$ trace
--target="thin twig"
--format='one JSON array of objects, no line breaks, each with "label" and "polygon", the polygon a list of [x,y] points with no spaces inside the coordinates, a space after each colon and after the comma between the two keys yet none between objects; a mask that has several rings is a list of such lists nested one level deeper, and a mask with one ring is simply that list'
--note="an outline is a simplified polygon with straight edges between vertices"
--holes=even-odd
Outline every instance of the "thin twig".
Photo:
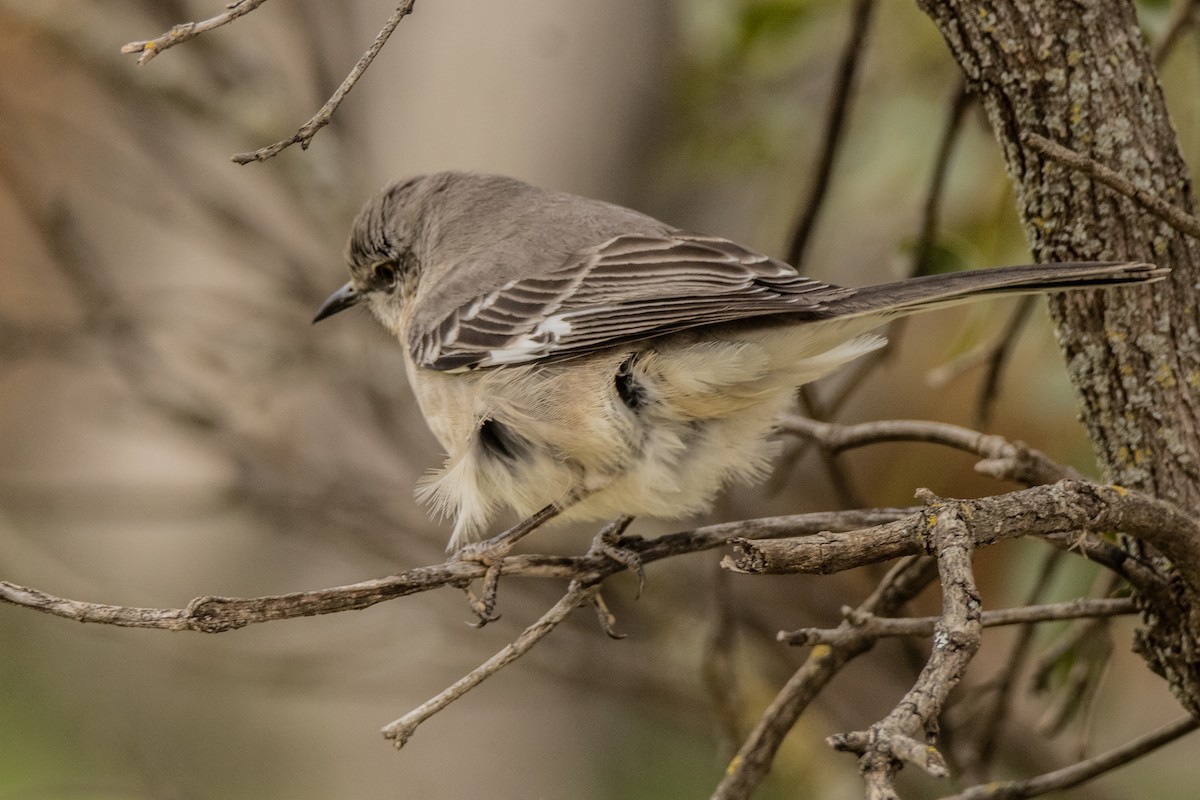
[{"label": "thin twig", "polygon": [[252,11],[262,4],[266,0],[236,0],[228,4],[225,11],[205,20],[174,25],[169,31],[156,39],[131,42],[121,47],[121,53],[126,54],[142,53],[137,63],[141,67],[165,50],[189,40],[207,31],[223,26]]},{"label": "thin twig", "polygon": [[1064,768],[1031,778],[1017,781],[997,781],[971,787],[960,793],[942,798],[942,800],[1022,800],[1074,787],[1130,762],[1200,728],[1200,720],[1187,715],[1161,728],[1107,752]]},{"label": "thin twig", "polygon": [[1200,218],[1169,203],[1150,191],[1135,185],[1126,178],[1108,167],[1078,153],[1064,146],[1032,132],[1023,132],[1020,140],[1026,145],[1053,160],[1087,175],[1120,194],[1135,201],[1151,214],[1179,231],[1200,239]]},{"label": "thin twig", "polygon": [[316,114],[300,127],[292,136],[251,152],[236,154],[230,159],[239,164],[246,164],[255,161],[263,161],[274,156],[291,145],[299,143],[302,149],[306,149],[317,132],[331,121],[332,115],[344,98],[356,84],[382,48],[403,17],[412,12],[416,0],[404,0],[391,15],[370,46],[335,92]]},{"label": "thin twig", "polygon": [[[1022,669],[1031,653],[1038,620],[1029,620],[1022,623],[1010,646],[1002,667],[992,678],[973,692],[965,693],[956,709],[964,721],[971,720],[974,724],[966,725],[962,736],[965,746],[955,747],[964,780],[978,782],[985,779],[1008,717],[1016,706],[1011,697]],[[1037,575],[1024,599],[1023,608],[1034,608],[1049,589],[1052,579],[1064,562],[1064,552],[1049,550],[1043,554],[1042,563]],[[983,623],[986,627],[991,612],[984,611]]]},{"label": "thin twig", "polygon": [[[1079,712],[1087,710],[1099,689],[1100,677],[1109,664],[1113,647],[1110,618],[1093,617],[1078,620],[1057,638],[1052,646],[1033,666],[1030,681],[1035,691],[1045,693],[1050,690],[1052,672],[1057,672],[1060,667],[1066,666],[1068,674],[1054,690],[1054,697],[1035,726],[1037,730],[1051,736],[1058,735]],[[1105,571],[1096,575],[1092,594],[1101,597],[1110,595],[1120,586],[1120,579],[1112,573]],[[1081,739],[1078,750],[1081,754],[1085,751],[1086,743],[1081,726]]]},{"label": "thin twig", "polygon": [[[865,503],[860,497],[848,472],[836,457],[836,453],[824,448],[817,453],[835,495],[837,503],[844,508],[862,507]],[[829,410],[818,410],[813,385],[806,385],[799,388],[797,395],[802,407],[817,418],[825,418]],[[797,456],[803,455],[803,451],[798,451]],[[786,473],[780,473],[781,477]]]},{"label": "thin twig", "polygon": [[999,393],[999,385],[1004,366],[1011,354],[1017,338],[1030,318],[1037,301],[1033,296],[1020,297],[1002,330],[998,335],[950,362],[930,371],[928,381],[934,388],[943,386],[963,373],[981,364],[986,364],[986,369],[983,384],[976,402],[975,424],[982,427],[989,421],[992,407]]},{"label": "thin twig", "polygon": [[977,398],[974,416],[975,424],[981,427],[989,422],[994,405],[1000,394],[1000,383],[1004,368],[1012,354],[1018,337],[1031,317],[1037,299],[1032,296],[1026,296],[1018,299],[1016,305],[999,337],[995,340],[986,360],[987,367],[981,389]]},{"label": "thin twig", "polygon": [[833,167],[839,147],[855,78],[862,59],[863,46],[876,0],[857,0],[851,12],[851,29],[839,58],[830,107],[827,115],[820,152],[807,199],[789,245],[787,261],[798,268],[803,262],[808,243],[826,196]]},{"label": "thin twig", "polygon": [[928,274],[932,265],[931,258],[937,237],[943,193],[952,153],[961,131],[966,112],[973,102],[973,97],[968,90],[965,81],[960,77],[954,89],[946,116],[922,210],[921,222],[913,249],[913,256],[910,274],[915,276]]},{"label": "thin twig", "polygon": [[[957,84],[948,112],[923,206],[922,218],[913,252],[911,274],[917,275],[926,273],[935,240],[943,192],[951,155],[972,96],[968,93],[964,81]],[[810,386],[800,387],[800,396],[810,416],[823,421],[831,420],[863,382],[894,354],[907,323],[907,319],[896,319],[889,323],[884,333],[887,344],[853,363],[841,376],[832,397],[820,404]],[[788,449],[781,458],[766,490],[772,495],[781,491],[789,473],[806,451],[808,446],[801,444]],[[849,485],[831,472],[831,477],[838,488]],[[836,460],[825,458],[826,467],[837,466]],[[807,230],[799,247],[802,252],[809,234]],[[814,213],[806,210],[805,219]]]},{"label": "thin twig", "polygon": [[573,581],[565,595],[538,620],[527,628],[515,639],[482,664],[429,700],[403,716],[382,728],[383,737],[393,741],[397,748],[403,747],[419,725],[446,707],[505,666],[523,655],[549,633],[573,611],[598,590],[596,586],[587,587]]},{"label": "thin twig", "polygon": [[[1074,600],[1057,603],[984,611],[980,617],[983,628],[1087,618],[1119,616],[1138,613],[1132,598],[1081,598]],[[932,637],[940,617],[890,618],[861,614],[851,609],[845,609],[846,618],[853,624],[878,637],[898,637],[903,636]],[[803,628],[790,632],[780,632],[777,636],[778,641],[797,646],[812,646],[831,643],[841,636],[838,629]]]}]

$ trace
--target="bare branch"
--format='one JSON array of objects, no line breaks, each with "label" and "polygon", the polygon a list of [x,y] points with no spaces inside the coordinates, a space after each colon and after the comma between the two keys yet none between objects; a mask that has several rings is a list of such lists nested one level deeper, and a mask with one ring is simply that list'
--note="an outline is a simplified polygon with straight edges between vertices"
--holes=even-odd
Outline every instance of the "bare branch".
[{"label": "bare branch", "polygon": [[[1066,667],[1067,674],[1061,685],[1053,686],[1053,697],[1035,726],[1039,731],[1052,735],[1060,733],[1072,719],[1078,717],[1081,711],[1086,711],[1099,688],[1100,678],[1110,662],[1113,648],[1110,619],[1099,617],[1079,619],[1056,638],[1051,647],[1035,662],[1031,671],[1031,682],[1034,690],[1043,693],[1051,691],[1054,673],[1061,667]],[[1111,573],[1103,572],[1097,576],[1099,594],[1109,594],[1119,586],[1119,579]],[[1079,751],[1083,753],[1085,743],[1081,741]]]},{"label": "bare branch", "polygon": [[1003,329],[982,355],[986,368],[982,387],[977,398],[974,416],[975,424],[983,427],[990,419],[992,410],[1000,392],[1000,381],[1006,364],[1011,356],[1018,337],[1027,324],[1036,305],[1038,299],[1030,295],[1018,299],[1015,308],[1011,313]]},{"label": "bare branch", "polygon": [[[977,548],[1024,535],[1049,537],[1080,532],[1122,532],[1151,543],[1174,562],[1192,594],[1197,594],[1200,586],[1200,524],[1167,502],[1118,487],[1066,480],[1051,486],[1039,486],[997,496],[962,501],[972,515]],[[759,574],[778,574],[800,572],[825,574],[903,556],[930,552],[930,545],[922,514],[917,514],[863,531],[819,534],[802,538],[763,542],[735,541],[740,551],[735,558],[725,557],[723,565],[735,571]],[[1078,544],[1085,552],[1090,543],[1079,537]]]},{"label": "bare branch", "polygon": [[[1081,598],[1058,603],[984,611],[981,617],[982,628],[1087,618],[1119,616],[1137,613],[1136,605],[1131,598]],[[928,637],[933,635],[940,617],[888,618],[862,613],[846,607],[843,611],[847,621],[877,637],[894,637],[905,636]],[[840,636],[839,629],[803,628],[790,632],[780,632],[777,636],[778,641],[797,646],[810,646],[833,643]]]},{"label": "bare branch", "polygon": [[0,581],[0,601],[81,622],[91,622],[126,627],[151,628],[170,630],[186,630],[190,628],[189,609],[143,608],[84,602],[57,597],[35,589],[18,585],[7,581]]},{"label": "bare branch", "polygon": [[1063,478],[1082,479],[1081,475],[1071,468],[1053,461],[1043,453],[1020,442],[1011,442],[997,435],[990,435],[947,423],[910,420],[889,420],[847,425],[820,422],[793,415],[787,415],[780,418],[780,430],[813,439],[824,448],[835,452],[878,443],[907,441],[940,444],[977,455],[984,459],[976,465],[976,471],[998,479],[1006,479],[1030,485],[1052,483]]},{"label": "bare branch", "polygon": [[155,39],[128,43],[120,49],[123,54],[142,53],[136,64],[143,66],[160,53],[174,46],[187,41],[207,31],[223,26],[252,11],[262,4],[266,0],[235,0],[228,4],[225,11],[206,20],[185,23],[173,26],[170,31]]},{"label": "bare branch", "polygon": [[251,152],[236,154],[230,159],[239,164],[246,164],[255,161],[263,161],[274,156],[291,145],[299,143],[302,149],[306,149],[317,132],[331,121],[332,116],[344,98],[356,84],[382,48],[403,17],[412,12],[416,0],[404,0],[388,19],[374,41],[335,92],[316,114],[305,123],[292,136]]},{"label": "bare branch", "polygon": [[[965,82],[960,81],[956,86],[947,115],[926,194],[919,231],[913,249],[912,276],[926,273],[935,240],[944,187],[954,146],[962,129],[961,124],[972,97],[966,90]],[[836,392],[823,402],[819,402],[813,386],[801,386],[798,395],[808,416],[825,421],[834,417],[846,401],[871,374],[895,352],[906,323],[906,319],[895,319],[885,329],[887,344],[848,366],[837,383]],[[781,491],[793,467],[806,451],[808,445],[800,444],[786,449],[767,485],[767,491],[772,494]],[[836,460],[826,456],[824,463],[835,489],[844,501],[852,496],[852,488]],[[811,231],[800,232],[806,227],[813,227],[809,216],[816,217],[815,195],[806,209],[796,235],[804,240],[793,244],[793,250],[802,254]],[[850,508],[861,503],[843,503]],[[826,147],[833,140],[826,138]]]},{"label": "bare branch", "polygon": [[565,595],[538,620],[526,629],[514,640],[485,662],[425,703],[384,727],[382,731],[385,738],[392,740],[397,748],[403,747],[419,725],[446,707],[505,666],[523,655],[549,633],[573,611],[598,590],[595,586],[586,587],[573,580]]},{"label": "bare branch", "polygon": [[986,365],[985,377],[976,404],[974,418],[977,425],[984,426],[990,417],[992,407],[999,394],[999,386],[1003,368],[1011,354],[1017,338],[1028,321],[1035,306],[1035,298],[1028,296],[1019,299],[1001,332],[991,340],[983,342],[960,357],[930,372],[928,382],[935,387],[943,386],[966,371],[981,364]]},{"label": "bare branch", "polygon": [[1136,186],[1122,175],[1098,162],[1037,134],[1028,131],[1021,134],[1022,143],[1053,160],[1087,175],[1120,194],[1136,202],[1149,212],[1177,230],[1200,239],[1200,219],[1169,203],[1150,191]]},{"label": "bare branch", "polygon": [[944,800],[1021,800],[1071,788],[1124,765],[1173,741],[1197,729],[1200,725],[1200,720],[1190,716],[1186,716],[1110,751],[1061,769],[1032,778],[1016,781],[997,781],[971,787],[960,793],[942,798]]},{"label": "bare branch", "polygon": [[[482,563],[452,559],[439,564],[414,568],[392,576],[332,588],[257,598],[197,597],[185,608],[140,608],[91,603],[63,598],[0,580],[0,601],[79,621],[133,627],[218,633],[257,623],[362,609],[374,604],[444,586],[460,586],[484,576],[487,567]],[[708,526],[647,540],[626,536],[620,543],[646,563],[685,553],[697,552],[723,546],[733,537],[789,536],[829,529],[848,529],[899,518],[910,511],[905,509],[880,509],[787,516]],[[598,553],[575,557],[528,555],[510,556],[501,563],[504,576],[576,579],[589,586],[628,567]]]}]

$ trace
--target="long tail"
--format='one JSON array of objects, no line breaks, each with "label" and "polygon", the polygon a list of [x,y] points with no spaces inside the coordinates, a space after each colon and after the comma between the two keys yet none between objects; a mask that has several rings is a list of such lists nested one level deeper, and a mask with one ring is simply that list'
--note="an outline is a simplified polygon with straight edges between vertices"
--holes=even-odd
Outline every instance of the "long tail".
[{"label": "long tail", "polygon": [[1066,262],[1060,263],[1003,267],[924,276],[861,288],[843,299],[829,305],[829,317],[858,316],[868,314],[897,315],[914,313],[971,299],[984,295],[1009,295],[1060,291],[1082,288],[1100,288],[1156,282],[1165,278],[1171,270],[1140,262]]}]

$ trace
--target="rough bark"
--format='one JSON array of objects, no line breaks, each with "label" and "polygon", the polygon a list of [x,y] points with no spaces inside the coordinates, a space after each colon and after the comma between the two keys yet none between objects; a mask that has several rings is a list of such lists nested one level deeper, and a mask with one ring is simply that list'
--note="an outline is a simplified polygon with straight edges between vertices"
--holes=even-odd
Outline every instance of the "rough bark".
[{"label": "rough bark", "polygon": [[[1036,133],[1107,166],[1186,212],[1194,209],[1190,181],[1132,3],[1127,0],[1095,0],[1091,2],[996,0],[983,4],[941,0],[917,0],[943,34],[970,87],[982,99],[1014,184],[1020,217],[1034,256],[1041,261],[1118,258],[1144,259],[1175,270],[1169,280],[1151,290],[1074,294],[1053,300],[1052,311],[1069,372],[1081,398],[1081,414],[1109,481],[1158,495],[1191,512],[1200,507],[1200,395],[1200,337],[1196,301],[1197,242],[1154,217],[1135,202],[1023,145],[1022,133]],[[1200,716],[1200,604],[1165,558],[1149,551],[1160,590],[1141,594],[1145,624],[1135,644],[1153,669],[1167,679],[1180,701],[1193,715]]]}]

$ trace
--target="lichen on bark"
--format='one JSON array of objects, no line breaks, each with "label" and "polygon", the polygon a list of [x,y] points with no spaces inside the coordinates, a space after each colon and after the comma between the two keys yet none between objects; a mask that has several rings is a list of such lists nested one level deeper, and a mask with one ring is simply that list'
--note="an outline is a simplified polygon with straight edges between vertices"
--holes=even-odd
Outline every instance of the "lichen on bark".
[{"label": "lichen on bark", "polygon": [[[1152,288],[1105,293],[1073,293],[1051,299],[1051,310],[1069,374],[1080,398],[1081,415],[1108,481],[1153,493],[1188,510],[1200,509],[1200,326],[1196,304],[1197,242],[1158,219],[1133,201],[1024,145],[1022,133],[1037,133],[1120,173],[1134,184],[1191,213],[1194,207],[1190,179],[1132,3],[1127,0],[1097,0],[1086,5],[1063,1],[962,3],[953,0],[918,0],[944,36],[971,89],[980,96],[1003,154],[1016,194],[1019,216],[1036,260],[1141,259],[1173,269],[1170,279]],[[1145,625],[1137,634],[1136,648],[1192,714],[1200,717],[1200,604],[1165,558],[1147,550],[1157,589],[1140,594]],[[1144,546],[1132,541],[1126,546],[1142,555]]]}]

